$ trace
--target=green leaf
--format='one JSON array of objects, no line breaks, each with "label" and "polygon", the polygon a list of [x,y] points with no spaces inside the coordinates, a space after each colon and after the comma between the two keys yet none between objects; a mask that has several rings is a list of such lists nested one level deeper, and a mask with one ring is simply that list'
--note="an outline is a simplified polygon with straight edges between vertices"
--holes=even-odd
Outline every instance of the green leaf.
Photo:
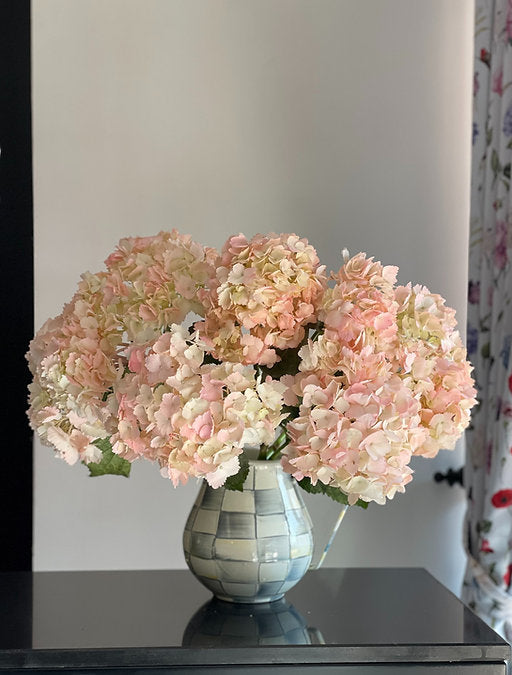
[{"label": "green leaf", "polygon": [[481,354],[482,358],[489,358],[490,354],[490,343],[485,343],[481,348]]},{"label": "green leaf", "polygon": [[298,373],[301,360],[298,353],[300,347],[285,350],[277,349],[275,350],[281,361],[276,362],[272,367],[260,366],[260,370],[264,378],[269,374],[273,379],[277,380],[282,376],[286,374],[294,375]]},{"label": "green leaf", "polygon": [[215,365],[219,365],[221,362],[208,353],[205,353],[203,360],[203,365],[211,365],[211,364]]},{"label": "green leaf", "polygon": [[[269,374],[273,379],[277,380],[282,376],[286,374],[296,375],[299,371],[299,367],[301,360],[299,353],[301,347],[308,343],[309,327],[306,327],[305,335],[297,347],[288,349],[275,349],[276,354],[279,356],[280,360],[271,367],[263,366],[257,366],[258,371],[265,377]],[[310,328],[316,328],[315,332],[311,339],[316,339],[323,325],[319,322]]]},{"label": "green leaf", "polygon": [[501,171],[501,167],[498,154],[495,149],[493,149],[491,157],[491,167],[495,177]]},{"label": "green leaf", "polygon": [[102,397],[102,402],[106,402],[111,394],[113,394],[113,388],[111,387],[106,391],[105,391]]},{"label": "green leaf", "polygon": [[131,466],[130,462],[113,453],[109,439],[98,439],[92,442],[101,450],[103,457],[99,463],[92,462],[87,464],[91,477],[106,475],[119,475],[129,477]]},{"label": "green leaf", "polygon": [[493,129],[488,127],[486,131],[486,143],[488,147],[491,143],[493,138]]},{"label": "green leaf", "polygon": [[237,474],[232,476],[228,477],[224,485],[224,489],[243,492],[243,486],[249,472],[249,462],[245,455],[241,454],[239,457],[240,468]]},{"label": "green leaf", "polygon": [[[307,492],[311,494],[324,494],[340,504],[348,505],[348,496],[338,488],[325,485],[319,481],[316,485],[312,486],[310,478],[304,478],[300,481],[298,481],[299,486]],[[368,508],[368,503],[360,499],[355,504],[365,509]]]},{"label": "green leaf", "polygon": [[481,534],[483,533],[484,534],[489,533],[492,527],[492,522],[487,520],[482,520],[477,523],[476,527],[477,533]]},{"label": "green leaf", "polygon": [[[311,336],[308,338],[313,341],[317,340],[319,336],[323,333],[324,329],[325,326],[323,322],[319,321],[313,326],[313,332]],[[306,336],[307,338],[307,334],[309,331],[306,332]]]},{"label": "green leaf", "polygon": [[282,412],[288,416],[284,419],[282,423],[283,425],[298,417],[300,412],[298,406],[294,406],[282,405]]},{"label": "green leaf", "polygon": [[507,163],[503,168],[503,173],[506,178],[510,179],[511,177],[511,163]]}]

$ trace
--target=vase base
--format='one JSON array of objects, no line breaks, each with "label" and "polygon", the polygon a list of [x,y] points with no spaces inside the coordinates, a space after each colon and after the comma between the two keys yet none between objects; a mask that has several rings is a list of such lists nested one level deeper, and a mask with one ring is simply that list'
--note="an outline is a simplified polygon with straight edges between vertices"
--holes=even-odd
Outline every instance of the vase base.
[{"label": "vase base", "polygon": [[264,596],[252,598],[242,597],[230,597],[218,594],[214,594],[214,597],[221,601],[228,602],[234,604],[259,604],[270,603],[282,600],[285,594],[283,593],[272,596]]}]

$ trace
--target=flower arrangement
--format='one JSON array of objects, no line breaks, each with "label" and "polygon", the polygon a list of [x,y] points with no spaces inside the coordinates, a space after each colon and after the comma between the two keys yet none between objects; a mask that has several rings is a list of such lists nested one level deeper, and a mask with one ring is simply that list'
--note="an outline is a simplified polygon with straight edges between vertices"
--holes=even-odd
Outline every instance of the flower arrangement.
[{"label": "flower arrangement", "polygon": [[350,259],[346,250],[340,271],[327,276],[312,245],[295,234],[231,236],[219,253],[174,230],[151,237],[124,238],[106,261],[106,271],[83,274],[76,293],[59,316],[46,322],[34,337],[27,355],[31,372],[29,420],[39,437],[69,464],[83,462],[94,476],[109,473],[128,475],[131,463],[140,458],[155,462],[176,487],[192,476],[203,478],[212,486],[242,490],[248,467],[244,447],[259,446],[259,459],[277,460],[308,491],[325,493],[343,503],[365,505],[373,501],[383,505],[412,480],[411,456],[434,457],[441,448],[451,449],[468,424],[476,394],[464,346],[456,329],[455,311],[445,306],[444,300],[423,286],[396,286],[397,267],[385,266],[360,252]]}]

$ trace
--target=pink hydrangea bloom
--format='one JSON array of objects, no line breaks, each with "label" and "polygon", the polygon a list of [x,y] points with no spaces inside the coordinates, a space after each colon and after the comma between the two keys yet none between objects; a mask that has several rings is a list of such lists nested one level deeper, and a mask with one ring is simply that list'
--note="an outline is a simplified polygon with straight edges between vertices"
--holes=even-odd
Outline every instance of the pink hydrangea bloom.
[{"label": "pink hydrangea bloom", "polygon": [[[284,399],[289,406],[301,401],[299,417],[288,424],[291,443],[285,451],[283,460],[284,468],[300,480],[304,476],[338,487],[348,495],[351,504],[359,499],[381,503],[403,489],[411,474],[408,464],[412,455],[435,456],[441,448],[452,449],[469,422],[471,407],[476,403],[470,364],[456,328],[455,310],[445,307],[443,299],[420,286],[394,286],[397,268],[385,267],[361,253],[346,262],[335,277],[335,286],[325,293],[319,314],[325,328],[315,341],[310,340],[300,350],[302,372],[294,377],[285,376],[282,381],[288,386]],[[368,450],[368,437],[379,441],[381,455],[378,462]]]},{"label": "pink hydrangea bloom", "polygon": [[374,351],[385,353],[392,351],[397,331],[396,319],[397,305],[392,292],[398,268],[389,266],[385,267],[369,258],[363,253],[359,253],[345,263],[334,277],[336,284],[325,292],[319,311],[319,318],[324,324],[324,331],[315,342],[310,341],[301,349],[300,354],[302,359],[301,370],[305,371],[324,370],[329,373],[339,370],[343,360],[343,347],[357,352],[370,345]]},{"label": "pink hydrangea bloom", "polygon": [[209,293],[202,296],[207,308],[205,320],[197,324],[201,337],[216,358],[248,364],[272,365],[279,358],[275,350],[293,348],[301,342],[305,333],[305,326],[316,321],[317,313],[316,308],[325,288],[324,267],[319,266],[319,262],[315,249],[304,239],[292,234],[270,235],[257,235],[248,242],[244,235],[240,234],[230,238],[224,247],[217,267],[216,276]]},{"label": "pink hydrangea bloom", "polygon": [[162,335],[148,351],[137,372],[126,376],[117,389],[119,404],[119,420],[118,431],[112,438],[114,451],[132,462],[137,456],[156,461],[174,484],[185,483],[189,476],[205,477],[210,485],[217,487],[239,470],[238,456],[246,444],[273,443],[277,426],[283,420],[282,408],[285,386],[269,378],[265,381],[256,380],[254,368],[234,363],[204,364],[205,348],[181,326],[173,325],[170,331]]},{"label": "pink hydrangea bloom", "polygon": [[[214,270],[211,264],[218,254],[212,249],[205,249],[188,237],[174,231],[153,237],[122,239],[116,251],[106,260],[108,270],[95,274],[85,273],[72,300],[58,317],[46,322],[32,341],[27,356],[34,380],[30,388],[30,407],[28,412],[31,424],[44,443],[56,445],[47,434],[51,428],[67,434],[70,440],[74,430],[84,434],[89,441],[110,436],[117,428],[117,401],[111,394],[124,372],[129,357],[130,367],[135,367],[137,347],[158,336],[175,320],[182,321],[189,312],[203,313],[203,307],[198,298],[198,290],[204,287]],[[84,462],[91,453],[82,448],[80,457]],[[98,461],[101,455],[94,452],[92,461]],[[54,439],[62,437],[51,433]]]},{"label": "pink hydrangea bloom", "polygon": [[349,503],[353,504],[359,499],[382,504],[398,492],[403,492],[413,473],[408,464],[413,452],[425,434],[418,433],[419,415],[419,403],[396,374],[382,382],[378,374],[375,380],[360,381],[348,386],[343,378],[326,375],[320,378],[313,376],[302,379],[302,400],[299,417],[287,424],[291,441],[283,453],[283,467],[298,480],[308,476],[314,485],[317,481],[340,488],[348,496]]}]

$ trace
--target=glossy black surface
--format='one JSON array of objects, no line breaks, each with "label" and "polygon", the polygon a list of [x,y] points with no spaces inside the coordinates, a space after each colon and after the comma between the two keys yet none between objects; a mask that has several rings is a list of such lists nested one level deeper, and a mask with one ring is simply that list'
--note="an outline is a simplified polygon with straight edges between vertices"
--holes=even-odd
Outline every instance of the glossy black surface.
[{"label": "glossy black surface", "polygon": [[212,601],[212,596],[186,571],[0,573],[0,668],[131,666],[141,667],[192,664],[339,663],[474,662],[499,661],[509,658],[509,646],[429,574],[421,569],[325,569],[310,573],[280,602],[254,608]]}]

